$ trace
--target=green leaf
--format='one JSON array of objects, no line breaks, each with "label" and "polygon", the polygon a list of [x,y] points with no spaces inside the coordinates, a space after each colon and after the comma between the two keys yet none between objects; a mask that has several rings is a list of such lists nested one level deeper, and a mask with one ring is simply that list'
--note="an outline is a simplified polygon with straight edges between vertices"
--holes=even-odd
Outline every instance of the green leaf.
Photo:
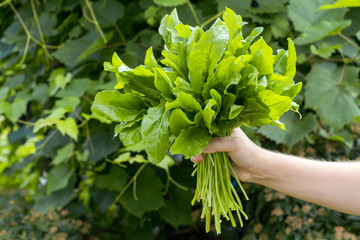
[{"label": "green leaf", "polygon": [[231,120],[237,117],[241,112],[244,108],[244,106],[240,105],[239,105],[234,104],[234,105],[230,107],[229,116],[228,115],[229,120]]},{"label": "green leaf", "polygon": [[[285,90],[289,89],[294,83],[293,79],[287,76],[285,76],[277,74],[273,74],[269,76],[267,83],[267,89],[270,89],[275,92],[274,93],[278,94],[282,94]],[[282,70],[284,70],[283,68]]]},{"label": "green leaf", "polygon": [[179,42],[178,46],[179,49],[175,51],[166,50],[162,51],[162,56],[163,54],[164,58],[161,62],[163,64],[173,69],[173,71],[178,73],[182,78],[187,79],[188,75],[187,63],[186,54],[186,50],[183,44]]},{"label": "green leaf", "polygon": [[68,67],[73,67],[81,62],[78,58],[92,43],[98,39],[101,39],[100,35],[97,32],[93,31],[80,38],[73,40],[68,40],[58,49],[54,52],[52,54],[53,56],[63,63]]},{"label": "green leaf", "polygon": [[[105,43],[103,38],[98,38],[84,51],[78,56],[78,60],[82,61],[83,60],[87,59],[88,57],[99,50],[104,48],[106,43]],[[105,39],[106,39],[108,43],[112,38],[114,34],[114,31],[111,31],[105,35]]]},{"label": "green leaf", "polygon": [[92,2],[93,7],[96,18],[102,28],[103,27],[113,26],[116,21],[124,16],[125,10],[123,4],[117,1],[113,0],[108,0],[104,2]]},{"label": "green leaf", "polygon": [[275,38],[282,38],[288,36],[290,29],[290,24],[289,19],[281,15],[276,15],[278,16],[275,16],[273,23],[271,26],[271,31]]},{"label": "green leaf", "polygon": [[175,81],[175,88],[172,90],[175,95],[178,95],[183,92],[186,93],[191,94],[195,94],[192,89],[190,83],[183,79],[184,78],[178,77],[177,77]]},{"label": "green leaf", "polygon": [[130,127],[128,127],[124,129],[119,133],[119,137],[122,142],[125,146],[128,146],[133,145],[142,141],[141,127],[141,123],[139,122],[136,123]]},{"label": "green leaf", "polygon": [[77,141],[79,130],[78,132],[78,128],[74,119],[69,117],[64,120],[56,120],[55,123],[57,128],[62,134],[62,135],[66,134],[68,135],[76,141]]},{"label": "green leaf", "polygon": [[281,116],[280,121],[286,126],[286,131],[281,130],[279,127],[271,125],[263,126],[258,129],[257,132],[274,141],[278,144],[284,144],[290,148],[291,148],[297,143],[301,140],[305,138],[309,133],[315,131],[317,122],[315,115],[310,113],[307,114],[300,120],[296,113],[290,111]]},{"label": "green leaf", "polygon": [[211,97],[210,94],[211,89],[215,89],[220,94],[224,93],[225,89],[231,84],[236,84],[240,81],[241,77],[240,71],[244,66],[244,57],[240,57],[236,58],[232,56],[221,60],[217,65],[214,72],[210,74],[205,83],[203,90],[202,95],[204,99],[208,99]]},{"label": "green leaf", "polygon": [[187,93],[181,92],[174,101],[170,102],[166,102],[165,106],[166,110],[170,110],[175,108],[179,108],[183,110],[193,112],[191,111],[198,112],[201,110],[201,106],[199,102],[195,100],[193,96],[192,95]]},{"label": "green leaf", "polygon": [[171,49],[172,36],[176,36],[176,34],[177,32],[175,27],[179,24],[180,24],[180,21],[178,17],[177,11],[175,8],[171,13],[170,15],[165,15],[162,19],[160,24],[159,31],[160,35],[162,35],[165,44],[168,49]]},{"label": "green leaf", "polygon": [[315,45],[311,45],[310,47],[311,51],[314,55],[317,55],[325,59],[329,58],[336,50],[341,50],[341,46],[340,44],[332,45],[330,43],[326,42],[321,42],[319,46],[317,48]]},{"label": "green leaf", "polygon": [[167,172],[169,171],[169,167],[173,166],[175,163],[173,159],[169,156],[167,155],[165,155],[164,159],[158,164],[156,164],[156,166],[163,169]]},{"label": "green leaf", "polygon": [[157,62],[153,53],[152,47],[151,47],[147,49],[144,62],[146,67],[147,67],[153,71],[156,68],[161,66],[157,63]]},{"label": "green leaf", "polygon": [[[173,187],[175,188],[171,188],[168,194],[169,196],[166,202],[166,206],[162,207],[159,211],[160,217],[168,223],[175,228],[177,228],[181,225],[188,225],[192,224],[191,211],[191,205],[186,203],[191,202],[192,196],[191,191],[185,191],[177,187]],[[181,211],[178,210],[181,209]]]},{"label": "green leaf", "polygon": [[252,43],[255,38],[260,35],[263,31],[263,27],[258,27],[254,28],[250,34],[246,37],[245,41],[249,42],[247,43]]},{"label": "green leaf", "polygon": [[[258,16],[261,14],[266,13],[275,13],[282,12],[286,11],[286,5],[288,2],[288,0],[257,0],[257,6],[255,7],[249,8],[248,11]],[[251,17],[255,18],[254,16]]]},{"label": "green leaf", "polygon": [[306,76],[307,82],[305,89],[305,107],[315,109],[320,118],[334,128],[339,129],[349,122],[354,120],[358,116],[360,115],[360,110],[356,102],[355,96],[359,93],[352,87],[358,79],[358,75],[360,70],[358,67],[346,66],[344,70],[340,67],[337,68],[336,64],[332,63],[323,63],[319,64],[315,64],[311,72]]},{"label": "green leaf", "polygon": [[230,41],[234,38],[238,36],[242,37],[243,40],[242,33],[242,28],[246,23],[247,22],[243,22],[242,18],[240,15],[236,15],[236,13],[232,10],[230,8],[226,8],[222,18],[223,18],[224,22],[227,27],[229,31],[229,39]]},{"label": "green leaf", "polygon": [[327,4],[323,5],[318,9],[330,9],[337,8],[354,7],[360,7],[360,3],[359,0],[338,0],[338,1],[332,4]]},{"label": "green leaf", "polygon": [[144,141],[145,149],[149,156],[149,160],[154,163],[160,163],[163,159],[166,154],[168,148],[169,142],[169,120],[170,112],[166,111],[164,103],[159,105],[148,109],[147,113],[144,117],[141,124],[141,134]]},{"label": "green leaf", "polygon": [[56,157],[52,160],[52,164],[54,165],[58,165],[64,162],[65,160],[70,159],[70,158],[74,153],[74,144],[72,143],[70,143],[59,149],[57,151]]},{"label": "green leaf", "polygon": [[162,6],[168,7],[172,7],[184,4],[185,2],[186,4],[186,0],[154,0],[154,4],[155,3]]},{"label": "green leaf", "polygon": [[72,76],[70,73],[66,73],[66,70],[63,68],[58,68],[52,72],[48,80],[50,82],[49,91],[49,95],[51,96],[56,94],[57,92],[57,91],[65,89],[65,87],[71,80]]},{"label": "green leaf", "polygon": [[117,91],[113,90],[109,90],[107,91],[103,91],[96,94],[91,110],[95,113],[101,116],[104,116],[112,121],[118,122],[127,121],[131,121],[135,119],[138,115],[143,113],[147,107],[141,99],[134,94],[128,93],[123,94]]},{"label": "green leaf", "polygon": [[173,144],[170,148],[170,153],[173,154],[181,154],[185,156],[185,158],[189,158],[192,156],[196,156],[202,153],[205,148],[208,144],[212,137],[209,134],[206,128],[196,126],[185,129],[183,129]]},{"label": "green leaf", "polygon": [[19,98],[15,98],[15,100],[11,103],[4,101],[0,101],[0,104],[1,110],[10,121],[14,123],[26,112],[26,108],[27,102]]},{"label": "green leaf", "polygon": [[162,68],[158,67],[156,67],[154,73],[155,81],[154,79],[154,84],[156,88],[160,91],[162,96],[167,100],[170,101],[174,99],[175,98],[173,94],[172,95],[172,90],[174,87],[172,82],[171,81],[171,80]]},{"label": "green leaf", "polygon": [[258,96],[262,103],[263,103],[268,107],[270,111],[269,113],[269,117],[275,121],[279,119],[282,114],[289,110],[292,102],[292,99],[286,96],[282,96],[277,94],[270,90],[263,90],[258,93]]},{"label": "green leaf", "polygon": [[192,32],[191,27],[189,25],[185,25],[181,23],[177,25],[176,24],[175,28],[177,32],[177,36],[187,39],[191,36]]},{"label": "green leaf", "polygon": [[260,75],[265,75],[274,73],[273,72],[273,63],[274,61],[272,56],[273,52],[272,48],[267,45],[265,41],[261,38],[253,44],[250,46],[251,55],[253,55],[253,59],[251,60],[251,64],[259,70]]},{"label": "green leaf", "polygon": [[250,0],[243,0],[240,5],[238,0],[216,0],[217,6],[217,11],[219,12],[223,11],[226,7],[231,9],[238,14],[239,14],[243,17],[250,17],[250,14],[247,10],[251,8],[252,1]]},{"label": "green leaf", "polygon": [[[171,112],[171,114],[169,120],[169,126],[172,133],[176,136],[177,136],[180,134],[181,130],[185,129],[195,124],[195,121],[191,121],[188,117],[181,109],[177,108]],[[201,114],[201,112],[197,113],[200,114]]]},{"label": "green leaf", "polygon": [[154,101],[161,99],[160,92],[156,88],[154,84],[154,73],[150,70],[142,66],[139,66],[134,69],[130,69],[125,65],[121,65],[118,69],[117,79],[119,84],[124,84],[130,88],[136,94],[140,95],[144,95],[148,98]]},{"label": "green leaf", "polygon": [[73,173],[70,169],[68,164],[60,164],[62,165],[58,165],[51,169],[47,176],[47,195],[48,195],[57,190],[65,188],[68,184],[68,182]]},{"label": "green leaf", "polygon": [[140,218],[147,212],[160,210],[159,209],[165,205],[165,203],[161,193],[163,186],[161,182],[153,169],[148,166],[144,168],[144,169],[138,177],[136,183],[136,192],[137,200],[134,199],[133,193],[133,189],[129,188],[120,199],[121,205],[130,213]]},{"label": "green leaf", "polygon": [[217,64],[225,51],[229,38],[229,30],[220,20],[215,22],[209,30],[202,34],[200,38],[193,46],[189,54],[188,59],[187,66],[189,70],[189,78],[192,88],[195,93],[201,94],[204,82],[209,73],[213,72]]},{"label": "green leaf", "polygon": [[272,122],[269,118],[269,110],[270,109],[266,108],[255,99],[253,98],[246,98],[244,102],[244,108],[239,116],[232,120],[224,121],[220,122],[218,127],[220,132],[216,135],[223,136],[228,136],[232,131],[236,127],[244,125],[250,127],[255,126],[259,126],[269,124]]},{"label": "green leaf", "polygon": [[286,76],[293,79],[296,73],[296,58],[297,60],[296,51],[294,46],[294,42],[289,38],[288,39],[288,50],[286,51],[282,50],[278,50],[278,54],[274,56],[274,73]]},{"label": "green leaf", "polygon": [[351,21],[349,20],[335,21],[326,21],[324,20],[320,22],[307,28],[305,32],[295,39],[296,44],[301,45],[311,43],[326,37],[339,34],[343,29],[351,25]]},{"label": "green leaf", "polygon": [[[77,194],[74,188],[75,183],[76,181],[74,176],[68,180],[68,183],[66,187],[61,189],[57,191],[52,192],[50,195],[39,198],[36,202],[34,206],[34,210],[41,213],[42,214],[44,214],[59,207],[61,208],[68,204],[69,202],[77,196]],[[65,178],[61,175],[61,179]]]},{"label": "green leaf", "polygon": [[74,78],[76,79],[72,79],[70,83],[66,86],[66,88],[57,92],[55,96],[64,98],[65,97],[76,97],[78,98],[83,95],[90,86],[91,82],[91,80],[87,78]]},{"label": "green leaf", "polygon": [[202,115],[205,126],[209,129],[210,134],[212,134],[214,132],[213,129],[212,124],[215,119],[216,115],[216,113],[212,108],[218,103],[213,99],[209,99],[203,111],[202,110]]},{"label": "green leaf", "polygon": [[106,189],[109,191],[120,192],[127,182],[127,181],[129,177],[128,173],[122,168],[118,166],[114,165],[113,165],[111,166],[110,167],[110,172],[107,174],[101,174],[97,176],[96,181],[95,183],[98,188]]},{"label": "green leaf", "polygon": [[10,89],[9,87],[5,86],[4,88],[3,86],[0,90],[0,100],[2,100],[6,98],[8,93]]},{"label": "green leaf", "polygon": [[288,14],[290,19],[294,25],[295,29],[300,32],[304,32],[310,27],[317,24],[322,20],[331,21],[340,21],[344,19],[344,16],[347,10],[345,9],[323,10],[317,10],[321,6],[328,1],[322,0],[290,0],[288,7]]},{"label": "green leaf", "polygon": [[74,111],[76,108],[80,103],[80,102],[79,98],[73,97],[65,97],[65,98],[58,100],[57,100],[55,104],[55,108],[67,108],[72,109],[68,111]]}]

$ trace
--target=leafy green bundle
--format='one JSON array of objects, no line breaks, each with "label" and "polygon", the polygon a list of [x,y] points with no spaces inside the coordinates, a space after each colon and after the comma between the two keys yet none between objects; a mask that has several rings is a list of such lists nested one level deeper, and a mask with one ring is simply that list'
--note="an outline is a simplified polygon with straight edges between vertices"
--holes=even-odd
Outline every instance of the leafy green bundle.
[{"label": "leafy green bundle", "polygon": [[[151,48],[146,51],[145,64],[132,69],[125,65],[114,52],[112,63],[104,62],[104,70],[116,73],[117,81],[116,90],[99,92],[96,96],[92,107],[92,111],[120,124],[115,127],[115,136],[119,136],[124,145],[131,145],[142,142],[150,161],[160,164],[169,150],[171,154],[182,154],[187,158],[201,153],[212,138],[230,135],[233,129],[241,125],[254,126],[272,124],[284,129],[284,125],[278,121],[281,115],[288,110],[297,110],[297,105],[292,100],[301,89],[302,83],[294,84],[296,54],[293,42],[288,38],[288,50],[278,50],[276,56],[262,38],[254,42],[264,28],[257,27],[245,38],[242,33],[242,27],[246,24],[239,15],[227,8],[223,16],[223,20],[219,19],[205,32],[202,28],[185,25],[179,21],[176,9],[162,19],[159,32],[163,37],[165,43],[161,62],[165,67],[158,64]],[[243,211],[240,199],[231,183],[230,174],[233,170],[226,154],[222,153],[205,154],[205,160],[196,166],[197,186],[193,202],[202,200],[203,206],[202,218],[206,217],[206,230],[210,230],[210,217],[214,215],[216,232],[220,233],[220,215],[236,225],[231,211],[235,210],[242,226],[241,214],[247,218]],[[246,198],[246,193],[239,184]],[[176,137],[173,143],[172,136]]]}]

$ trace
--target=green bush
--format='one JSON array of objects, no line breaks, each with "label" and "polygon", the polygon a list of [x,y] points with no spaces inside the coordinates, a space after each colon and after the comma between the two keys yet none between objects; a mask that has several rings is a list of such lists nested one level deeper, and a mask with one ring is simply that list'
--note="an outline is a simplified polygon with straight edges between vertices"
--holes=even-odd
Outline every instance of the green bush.
[{"label": "green bush", "polygon": [[210,26],[213,20],[221,15],[226,5],[249,22],[244,29],[245,36],[258,24],[264,27],[264,38],[274,50],[287,48],[287,37],[293,38],[298,56],[295,82],[303,82],[304,88],[295,100],[300,106],[301,120],[291,112],[285,114],[280,120],[286,124],[287,132],[272,126],[244,129],[256,143],[273,150],[309,157],[333,160],[358,159],[360,155],[360,89],[359,78],[360,9],[355,7],[327,9],[319,9],[321,5],[332,4],[333,0],[245,0],[241,1],[199,0],[194,1],[178,0],[145,0],[127,1],[115,0],[85,1],[52,0],[42,1],[8,0],[1,3],[0,40],[0,188],[3,193],[0,198],[0,237],[6,239],[60,239],[66,235],[69,239],[161,239],[357,239],[360,228],[360,218],[340,213],[285,196],[272,190],[251,184],[246,185],[250,200],[244,203],[249,219],[243,228],[234,229],[226,223],[221,235],[204,233],[204,223],[199,220],[200,206],[190,207],[195,181],[191,176],[192,164],[180,156],[173,156],[160,166],[151,164],[139,146],[124,147],[118,138],[113,138],[113,124],[90,111],[94,96],[98,91],[113,89],[116,83],[113,75],[103,71],[103,62],[110,60],[114,51],[131,67],[142,64],[147,47],[153,46],[155,56],[160,60],[163,43],[157,31],[161,18],[176,6],[180,18],[185,24]]}]

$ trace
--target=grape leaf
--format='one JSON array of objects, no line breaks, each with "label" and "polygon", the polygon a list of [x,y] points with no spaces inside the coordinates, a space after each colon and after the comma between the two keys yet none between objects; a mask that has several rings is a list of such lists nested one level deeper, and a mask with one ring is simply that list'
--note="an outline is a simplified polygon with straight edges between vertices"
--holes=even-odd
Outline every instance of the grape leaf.
[{"label": "grape leaf", "polygon": [[116,165],[112,165],[108,174],[102,174],[98,175],[95,182],[96,186],[103,189],[107,189],[109,191],[120,192],[125,185],[129,177],[128,173],[122,168]]},{"label": "grape leaf", "polygon": [[65,188],[68,184],[68,182],[70,178],[73,174],[71,170],[70,169],[68,164],[60,164],[62,165],[58,165],[51,169],[47,176],[47,193],[48,195],[57,190]]},{"label": "grape leaf", "polygon": [[353,120],[360,115],[360,110],[352,94],[358,94],[352,86],[354,82],[358,81],[357,77],[360,70],[358,67],[346,66],[343,71],[341,67],[337,68],[335,63],[322,63],[318,64],[315,64],[311,72],[306,76],[307,82],[305,89],[305,107],[315,109],[320,118],[336,129],[339,129],[349,122]]},{"label": "grape leaf", "polygon": [[157,210],[166,205],[161,193],[163,186],[161,182],[158,177],[153,170],[153,169],[148,166],[144,168],[144,169],[137,178],[136,191],[137,201],[134,197],[132,187],[128,188],[124,194],[120,199],[121,205],[130,213],[140,218],[147,212]]},{"label": "grape leaf", "polygon": [[316,119],[315,115],[311,113],[307,114],[300,120],[297,114],[293,112],[289,111],[283,115],[279,120],[286,125],[286,131],[280,129],[279,127],[272,125],[261,126],[257,131],[257,132],[274,141],[278,144],[284,144],[290,148],[291,148],[308,134],[316,129]]}]

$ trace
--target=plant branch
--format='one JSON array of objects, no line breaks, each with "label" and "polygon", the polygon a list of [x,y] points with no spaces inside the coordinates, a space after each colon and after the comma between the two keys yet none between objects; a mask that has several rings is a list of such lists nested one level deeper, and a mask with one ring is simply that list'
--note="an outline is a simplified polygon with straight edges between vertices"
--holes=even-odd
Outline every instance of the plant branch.
[{"label": "plant branch", "polygon": [[149,162],[146,162],[142,164],[139,168],[135,174],[132,178],[122,190],[117,196],[113,202],[110,206],[110,207],[116,204],[116,202],[118,202],[121,197],[126,191],[135,180],[136,182],[136,179],[141,172],[148,163]]},{"label": "plant branch", "polygon": [[338,82],[337,80],[337,85],[339,85],[342,81],[345,70],[347,64],[345,63],[342,68],[339,78]]},{"label": "plant branch", "polygon": [[105,44],[107,43],[107,41],[106,37],[103,32],[96,18],[96,16],[94,12],[90,1],[89,0],[85,0],[86,5],[91,15],[93,22],[94,23],[102,38]]},{"label": "plant branch", "polygon": [[49,60],[52,60],[52,58],[46,47],[45,41],[41,28],[38,18],[38,17],[35,6],[33,0],[30,0],[31,5],[34,17],[37,27],[40,36],[41,42],[41,46],[43,49],[46,62],[46,66],[48,66],[50,65]]},{"label": "plant branch", "polygon": [[352,45],[359,50],[360,50],[360,47],[354,42],[349,38],[344,35],[343,35],[341,32],[337,34],[347,42]]},{"label": "plant branch", "polygon": [[204,27],[205,26],[216,19],[222,15],[224,15],[222,14],[226,11],[224,10],[220,12],[215,15],[209,19],[205,21],[205,22],[200,25],[200,26]]},{"label": "plant branch", "polygon": [[114,26],[122,41],[122,43],[126,44],[126,39],[120,28],[118,27],[116,23],[114,23]]}]

